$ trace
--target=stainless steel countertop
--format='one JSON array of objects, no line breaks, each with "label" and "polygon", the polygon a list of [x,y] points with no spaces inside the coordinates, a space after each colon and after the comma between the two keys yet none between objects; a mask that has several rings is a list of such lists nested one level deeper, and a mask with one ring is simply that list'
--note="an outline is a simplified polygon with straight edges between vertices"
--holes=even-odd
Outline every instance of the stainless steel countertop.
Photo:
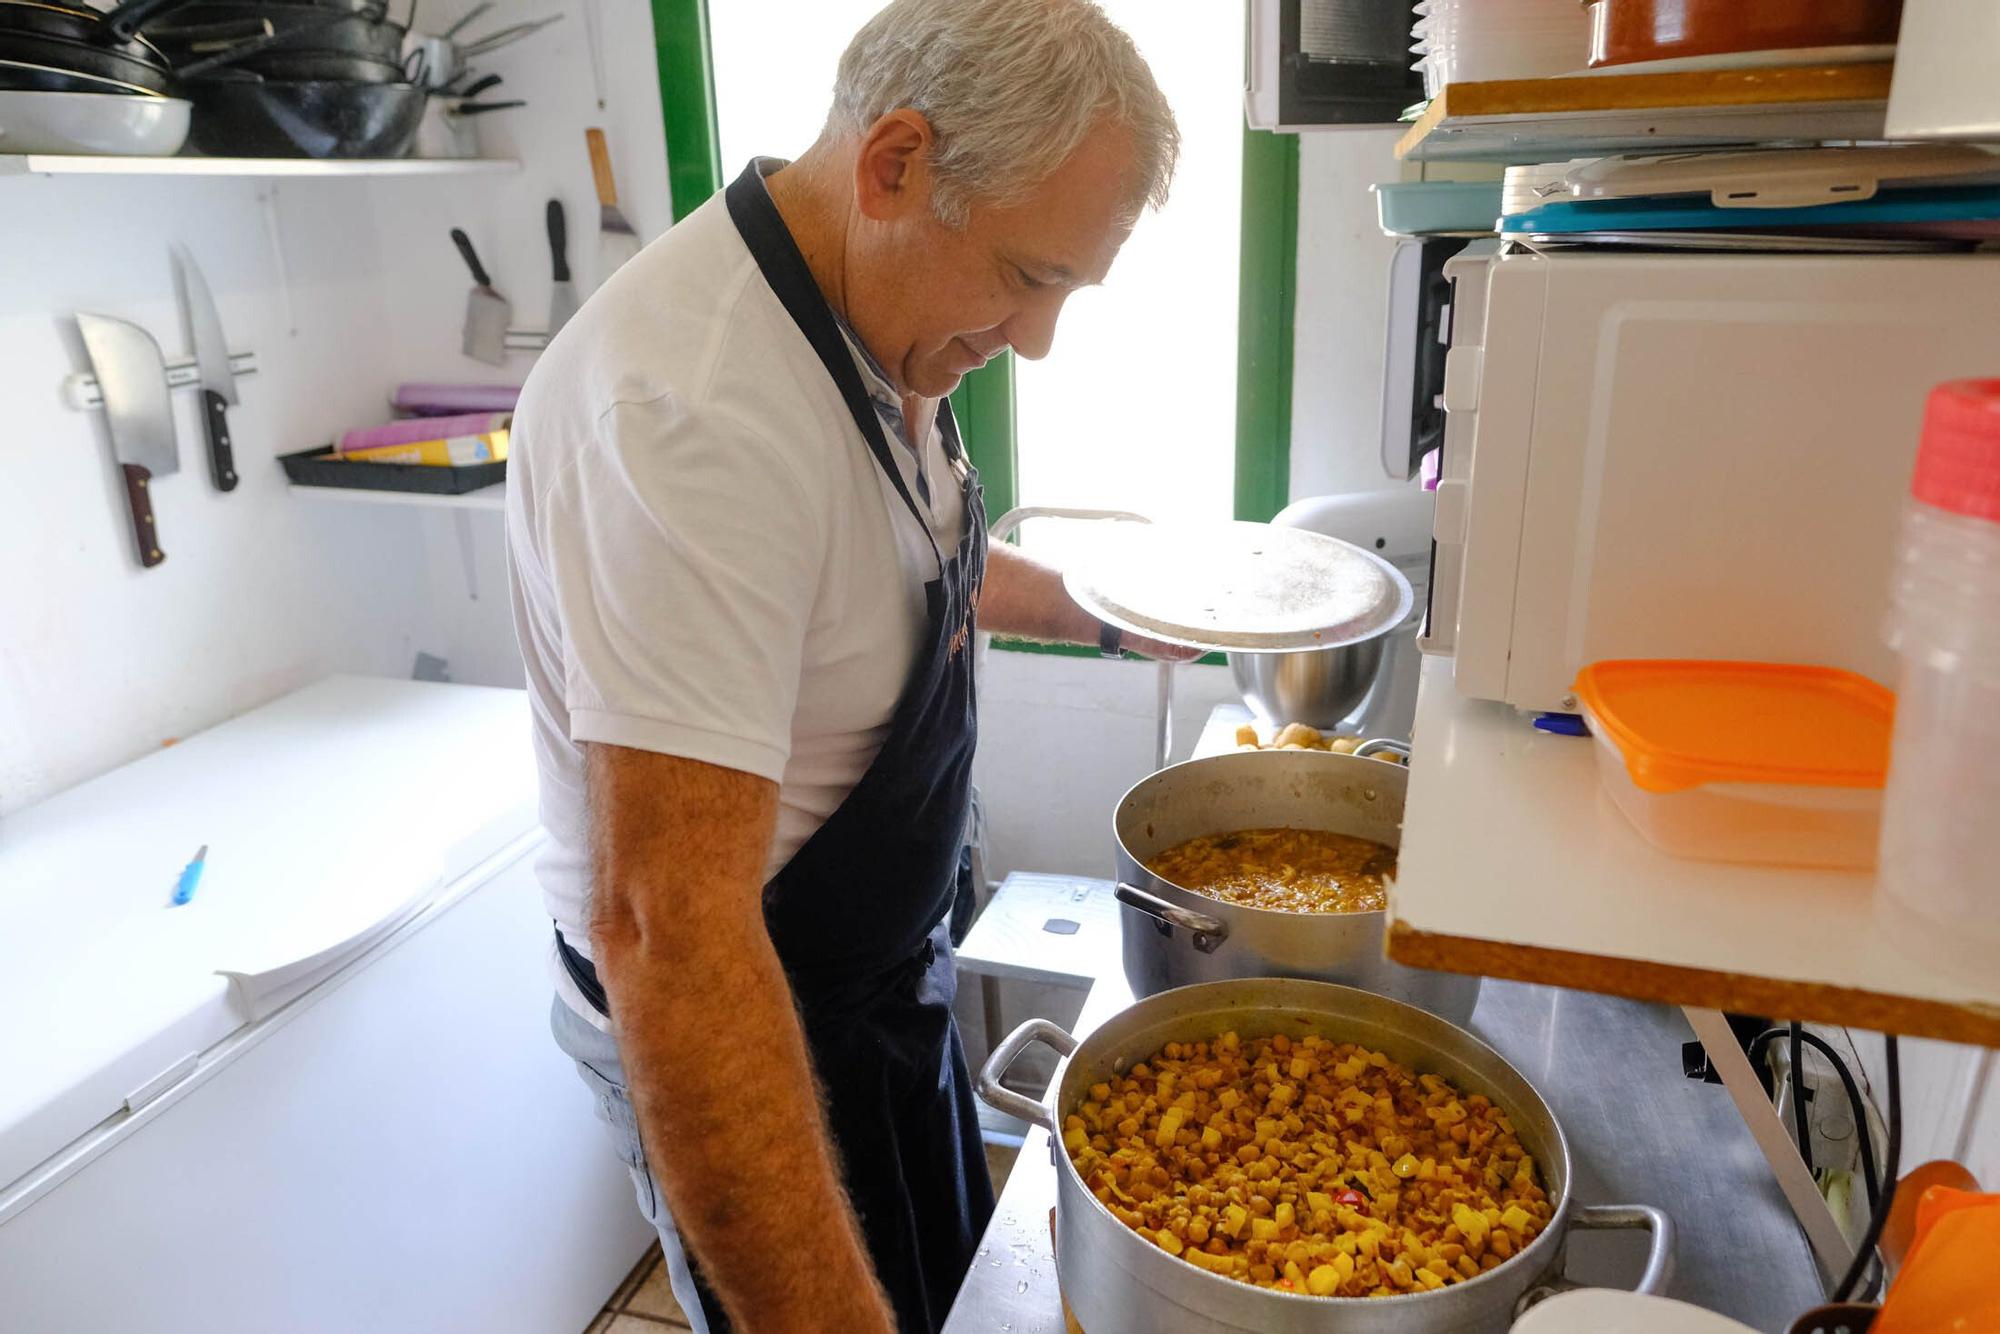
[{"label": "stainless steel countertop", "polygon": [[[1470,1026],[1539,1088],[1564,1127],[1575,1163],[1575,1196],[1584,1203],[1647,1203],[1665,1209],[1677,1226],[1675,1273],[1668,1294],[1722,1313],[1771,1334],[1823,1299],[1815,1261],[1760,1152],[1723,1087],[1686,1080],[1680,1073],[1680,1045],[1693,1036],[1678,1010],[1582,992],[1488,980]],[[1049,1137],[1038,1129],[1030,1132],[944,1328],[944,1334],[1064,1334],[1048,1219],[1056,1196]],[[1645,1238],[1639,1233],[1587,1233],[1571,1237],[1568,1274],[1579,1282],[1628,1288],[1640,1271]],[[1095,984],[1075,1028],[1080,1036],[1131,1002],[1122,975]]]}]

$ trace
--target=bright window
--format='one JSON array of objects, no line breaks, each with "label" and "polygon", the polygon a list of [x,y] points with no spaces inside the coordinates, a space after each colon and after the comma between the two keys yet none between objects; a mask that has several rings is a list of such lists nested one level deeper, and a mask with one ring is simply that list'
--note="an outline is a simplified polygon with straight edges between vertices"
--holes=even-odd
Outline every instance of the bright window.
[{"label": "bright window", "polygon": [[[1104,8],[1136,40],[1173,108],[1182,137],[1182,156],[1168,205],[1141,218],[1103,287],[1079,291],[1066,304],[1050,355],[1041,362],[1016,361],[1018,488],[1020,503],[1137,511],[1156,520],[1231,518],[1234,462],[1242,121],[1241,6],[1200,0],[1105,0]],[[1024,529],[1023,545],[1060,562],[1081,536],[1076,525],[1044,521]]]},{"label": "bright window", "polygon": [[[1006,503],[1132,510],[1157,519],[1229,519],[1238,464],[1237,365],[1245,137],[1242,116],[1243,5],[1231,0],[1098,0],[1142,50],[1174,109],[1183,140],[1179,168],[1168,206],[1142,218],[1103,287],[1077,292],[1064,307],[1051,355],[1040,363],[1015,360],[1015,495],[988,494],[995,518]],[[818,0],[810,5],[713,0],[707,5],[718,145],[724,183],[754,155],[797,156],[817,137],[829,106],[838,55],[881,0]],[[1085,536],[1077,526],[1044,521],[1023,531],[1030,548],[1060,561]],[[1243,446],[1270,451],[1282,467],[1283,434]],[[975,455],[995,443],[974,439]]]},{"label": "bright window", "polygon": [[810,3],[763,4],[754,0],[718,0],[708,6],[720,155],[725,185],[756,155],[796,158],[816,139],[830,108],[838,58],[858,29],[882,7],[882,0],[814,0]]}]

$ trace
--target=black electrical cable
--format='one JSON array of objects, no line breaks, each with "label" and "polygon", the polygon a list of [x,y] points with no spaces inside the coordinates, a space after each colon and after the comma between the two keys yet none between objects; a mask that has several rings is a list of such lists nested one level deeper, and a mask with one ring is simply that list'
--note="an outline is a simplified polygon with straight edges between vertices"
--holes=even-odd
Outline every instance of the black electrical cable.
[{"label": "black electrical cable", "polygon": [[1798,1020],[1789,1023],[1789,1043],[1790,1077],[1794,1121],[1798,1151],[1810,1176],[1816,1172],[1810,1145],[1810,1135],[1808,1111],[1806,1104],[1803,1065],[1803,1026]]},{"label": "black electrical cable", "polygon": [[1895,1196],[1900,1162],[1902,1128],[1899,1042],[1894,1035],[1885,1035],[1885,1053],[1888,1105],[1887,1113],[1888,1131],[1883,1192],[1871,1214],[1869,1225],[1849,1267],[1833,1294],[1833,1302],[1845,1302],[1856,1289],[1874,1256]]},{"label": "black electrical cable", "polygon": [[[1877,1171],[1865,1100],[1848,1065],[1830,1044],[1811,1031],[1802,1031],[1800,1035],[1804,1043],[1822,1054],[1833,1066],[1843,1085],[1858,1132],[1862,1173],[1871,1209],[1878,1205],[1881,1189],[1881,1179]],[[1749,1056],[1753,1062],[1760,1058],[1762,1050],[1770,1042],[1788,1034],[1786,1029],[1772,1028],[1757,1034],[1749,1045]]]}]

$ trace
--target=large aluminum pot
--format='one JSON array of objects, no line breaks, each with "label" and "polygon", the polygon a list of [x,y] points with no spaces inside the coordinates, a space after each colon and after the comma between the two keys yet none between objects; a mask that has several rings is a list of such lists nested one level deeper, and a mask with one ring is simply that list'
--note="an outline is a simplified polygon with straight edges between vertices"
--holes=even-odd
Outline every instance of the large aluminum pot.
[{"label": "large aluminum pot", "polygon": [[[1084,1100],[1086,1090],[1174,1041],[1208,1040],[1231,1029],[1246,1037],[1316,1033],[1378,1049],[1419,1073],[1437,1073],[1466,1093],[1483,1093],[1507,1111],[1525,1148],[1535,1157],[1554,1212],[1547,1228],[1515,1257],[1476,1278],[1433,1291],[1378,1298],[1318,1298],[1256,1287],[1208,1273],[1163,1251],[1124,1225],[1093,1195],[1060,1145],[1051,1145],[1057,1174],[1056,1256],[1063,1294],[1087,1334],[1482,1334],[1506,1330],[1519,1309],[1568,1284],[1561,1275],[1566,1238],[1572,1230],[1646,1228],[1652,1237],[1639,1292],[1659,1293],[1670,1278],[1674,1229],[1664,1213],[1647,1205],[1589,1206],[1571,1199],[1572,1165],[1564,1133],[1541,1095],[1504,1058],[1466,1031],[1408,1005],[1348,987],[1294,979],[1249,979],[1185,987],[1140,1000],[1080,1041],[1052,1022],[1031,1019],[998,1045],[979,1073],[979,1095],[994,1108],[1055,1131],[1062,1117]],[[1005,1089],[1000,1078],[1023,1049],[1039,1039],[1067,1057],[1044,1102]],[[1025,1161],[1016,1171],[1040,1170]]]},{"label": "large aluminum pot", "polygon": [[1135,785],[1120,800],[1114,816],[1124,969],[1134,995],[1145,996],[1189,983],[1244,977],[1299,977],[1342,983],[1399,999],[1460,1024],[1468,1021],[1479,997],[1480,978],[1415,969],[1389,961],[1384,954],[1386,913],[1302,914],[1225,903],[1174,885],[1149,873],[1144,861],[1189,838],[1249,828],[1274,827],[1326,830],[1399,846],[1408,770],[1379,760],[1329,752],[1276,750],[1219,754],[1162,769]]}]

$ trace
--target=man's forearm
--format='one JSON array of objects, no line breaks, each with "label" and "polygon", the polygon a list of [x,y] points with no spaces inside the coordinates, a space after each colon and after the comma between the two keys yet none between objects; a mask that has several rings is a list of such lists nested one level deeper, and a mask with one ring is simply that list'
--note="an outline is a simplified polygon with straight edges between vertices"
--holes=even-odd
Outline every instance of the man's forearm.
[{"label": "man's forearm", "polygon": [[979,629],[1007,637],[1061,643],[1096,644],[1100,623],[1076,604],[1067,593],[1059,570],[1022,552],[1018,547],[998,542],[990,547],[978,615]]},{"label": "man's forearm", "polygon": [[814,1085],[808,1048],[761,914],[762,860],[775,819],[775,785],[727,770],[593,745],[589,774],[596,829],[593,938],[649,1163],[680,1229],[739,1328],[759,1331],[890,1330],[892,1323],[838,1175]]}]

